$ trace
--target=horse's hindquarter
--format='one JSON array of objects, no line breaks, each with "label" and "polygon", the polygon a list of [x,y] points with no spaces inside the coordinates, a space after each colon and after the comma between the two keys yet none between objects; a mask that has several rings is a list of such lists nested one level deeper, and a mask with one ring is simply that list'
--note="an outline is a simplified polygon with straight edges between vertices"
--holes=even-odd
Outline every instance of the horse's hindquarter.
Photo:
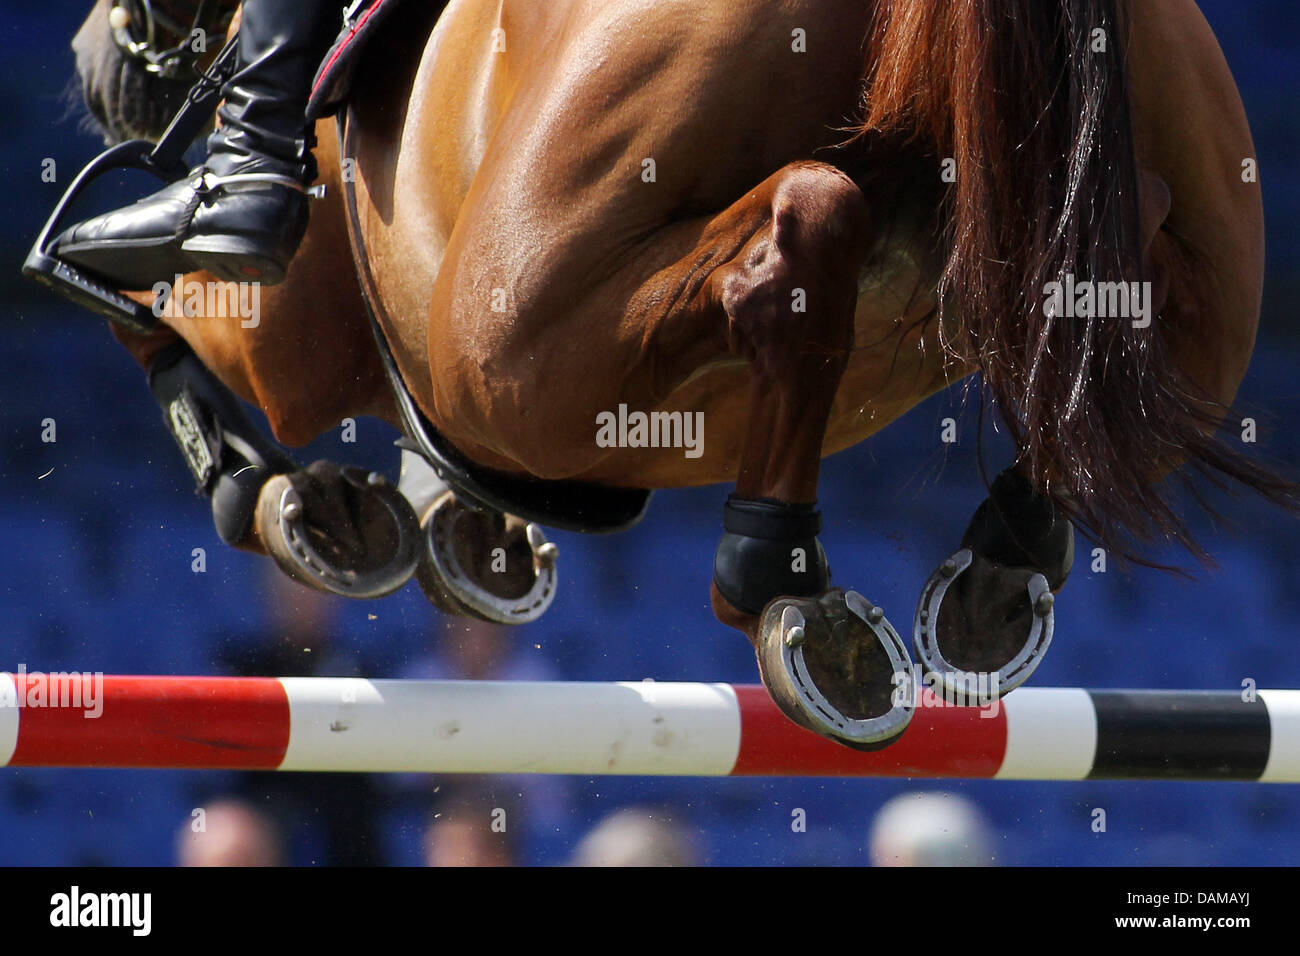
[{"label": "horse's hindquarter", "polygon": [[1193,0],[1148,0],[1133,4],[1129,56],[1135,141],[1139,164],[1167,182],[1171,203],[1168,218],[1153,242],[1151,257],[1157,269],[1167,270],[1171,285],[1168,304],[1157,320],[1182,369],[1220,401],[1231,402],[1250,361],[1261,306],[1264,260],[1263,210],[1259,183],[1245,168],[1255,157],[1248,121],[1228,65],[1209,26]]},{"label": "horse's hindquarter", "polygon": [[[634,362],[637,330],[630,326],[618,273],[641,275],[682,255],[672,226],[728,207],[782,164],[811,157],[842,139],[860,96],[860,42],[868,14],[861,2],[752,0],[705,6],[673,0],[623,0],[614,3],[453,0],[424,51],[405,118],[366,107],[358,131],[358,189],[366,238],[400,367],[419,402],[438,427],[475,458],[498,467],[513,467],[509,446],[481,426],[481,408],[511,401],[509,375],[489,373],[491,339],[531,337],[529,360],[553,366],[562,377],[572,337],[553,346],[514,322],[512,310],[472,328],[445,329],[428,309],[441,269],[477,268],[472,294],[506,290],[511,300],[584,295],[590,287],[609,288],[607,313],[579,332],[585,347]],[[918,322],[928,309],[914,251],[901,242],[883,267],[864,279],[854,354],[828,431],[827,453],[849,446],[881,428],[946,382],[933,327]],[[748,370],[742,363],[720,362],[701,369],[654,407],[704,413],[704,454],[692,459],[678,450],[615,448],[574,476],[614,484],[665,486],[733,480],[748,408]],[[494,227],[469,241],[454,236],[479,224],[463,221],[466,205],[501,209]],[[590,249],[591,263],[578,271],[561,256],[577,242]],[[529,429],[547,429],[547,407],[520,409]],[[794,30],[806,31],[808,52],[797,51]],[[654,160],[652,182],[646,182],[646,160]]]}]

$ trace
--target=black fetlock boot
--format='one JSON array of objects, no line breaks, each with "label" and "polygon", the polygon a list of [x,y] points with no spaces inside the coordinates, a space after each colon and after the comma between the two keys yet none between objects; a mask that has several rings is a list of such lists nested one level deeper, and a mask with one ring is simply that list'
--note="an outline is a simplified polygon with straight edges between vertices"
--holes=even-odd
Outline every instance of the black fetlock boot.
[{"label": "black fetlock boot", "polygon": [[58,237],[53,254],[125,290],[145,290],[187,272],[206,270],[227,281],[256,281],[270,286],[280,282],[304,235],[308,217],[308,189],[318,173],[311,151],[316,141],[303,114],[315,73],[342,20],[339,0],[246,0],[239,35],[236,71],[222,89],[224,102],[218,111],[221,126],[208,138],[209,158],[186,178],[130,206],[83,222]]}]

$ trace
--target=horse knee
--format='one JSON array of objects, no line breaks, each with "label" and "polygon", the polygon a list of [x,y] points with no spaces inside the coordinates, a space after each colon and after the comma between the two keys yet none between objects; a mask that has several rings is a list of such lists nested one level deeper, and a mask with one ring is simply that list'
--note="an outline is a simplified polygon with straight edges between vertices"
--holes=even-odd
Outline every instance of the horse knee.
[{"label": "horse knee", "polygon": [[772,202],[773,231],[776,244],[793,255],[829,255],[845,260],[851,258],[860,263],[868,227],[868,208],[865,196],[855,182],[841,170],[823,163],[803,162],[787,166],[776,174]]}]

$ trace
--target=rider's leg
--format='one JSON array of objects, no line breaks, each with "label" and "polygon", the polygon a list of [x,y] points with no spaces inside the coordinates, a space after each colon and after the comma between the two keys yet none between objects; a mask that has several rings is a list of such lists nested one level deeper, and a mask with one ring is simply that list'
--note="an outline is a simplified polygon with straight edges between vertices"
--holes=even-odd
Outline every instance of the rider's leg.
[{"label": "rider's leg", "polygon": [[333,0],[246,0],[240,31],[236,72],[222,89],[225,101],[219,111],[220,127],[208,138],[209,159],[185,179],[129,207],[91,219],[61,235],[55,254],[126,289],[147,289],[178,274],[204,269],[228,281],[255,280],[269,285],[280,282],[305,232],[308,215],[306,189],[316,177],[313,134],[303,115],[311,83],[323,54],[339,28],[339,5]]}]

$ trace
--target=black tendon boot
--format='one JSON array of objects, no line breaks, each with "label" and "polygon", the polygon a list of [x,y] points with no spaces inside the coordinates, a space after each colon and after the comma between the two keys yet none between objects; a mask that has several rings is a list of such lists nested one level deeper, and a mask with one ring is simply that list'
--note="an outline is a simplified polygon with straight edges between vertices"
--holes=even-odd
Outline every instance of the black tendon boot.
[{"label": "black tendon boot", "polygon": [[308,216],[308,188],[318,173],[311,151],[316,141],[303,115],[316,69],[342,23],[340,0],[246,0],[239,35],[236,71],[223,88],[224,103],[218,110],[220,126],[208,139],[209,158],[186,178],[126,208],[90,219],[66,231],[58,240],[53,253],[122,289],[144,290],[179,274],[204,269],[227,281],[257,281],[270,286],[280,282],[305,233]]}]

